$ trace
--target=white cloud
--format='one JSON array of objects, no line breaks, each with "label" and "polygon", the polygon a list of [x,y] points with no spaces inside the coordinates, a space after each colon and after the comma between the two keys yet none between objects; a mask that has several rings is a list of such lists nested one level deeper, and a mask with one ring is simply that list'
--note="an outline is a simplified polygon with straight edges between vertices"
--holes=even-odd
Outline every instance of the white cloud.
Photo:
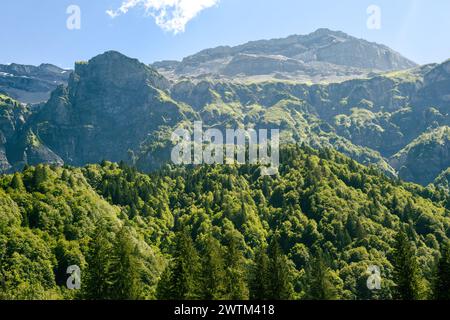
[{"label": "white cloud", "polygon": [[148,15],[154,17],[156,24],[163,29],[176,34],[185,31],[185,28],[188,22],[194,18],[203,10],[211,7],[219,3],[220,0],[124,0],[121,6],[116,10],[107,10],[106,13],[112,18],[125,14],[131,9],[138,7],[143,8]]}]

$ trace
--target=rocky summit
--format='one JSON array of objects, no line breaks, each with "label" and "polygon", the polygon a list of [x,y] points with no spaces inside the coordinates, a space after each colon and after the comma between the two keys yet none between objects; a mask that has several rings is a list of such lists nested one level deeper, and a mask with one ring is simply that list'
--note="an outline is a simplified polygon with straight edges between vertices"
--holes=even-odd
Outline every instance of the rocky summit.
[{"label": "rocky summit", "polygon": [[207,49],[186,58],[180,62],[174,61],[162,61],[152,65],[169,78],[177,79],[181,77],[200,78],[225,78],[258,80],[277,79],[288,79],[315,82],[328,82],[366,76],[372,72],[399,70],[415,67],[417,65],[386,46],[355,38],[344,33],[327,29],[320,29],[308,35],[293,35],[286,38],[250,42],[236,47],[223,46],[211,49]]}]

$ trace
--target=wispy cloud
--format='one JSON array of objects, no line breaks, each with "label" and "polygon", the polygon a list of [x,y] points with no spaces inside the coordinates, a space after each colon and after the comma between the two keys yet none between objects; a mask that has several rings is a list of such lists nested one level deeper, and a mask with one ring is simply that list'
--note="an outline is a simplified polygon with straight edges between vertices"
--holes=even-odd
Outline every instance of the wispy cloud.
[{"label": "wispy cloud", "polygon": [[186,26],[189,21],[196,17],[198,13],[219,3],[220,0],[124,0],[121,6],[116,10],[107,10],[106,13],[112,18],[125,14],[131,9],[138,7],[142,8],[150,16],[154,17],[156,24],[163,29],[176,34],[185,31]]}]

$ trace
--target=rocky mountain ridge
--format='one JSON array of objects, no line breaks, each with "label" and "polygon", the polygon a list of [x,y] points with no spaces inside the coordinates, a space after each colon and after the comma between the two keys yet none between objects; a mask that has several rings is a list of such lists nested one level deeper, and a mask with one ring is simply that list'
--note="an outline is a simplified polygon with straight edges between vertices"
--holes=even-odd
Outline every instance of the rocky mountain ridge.
[{"label": "rocky mountain ridge", "polygon": [[155,63],[151,65],[170,79],[190,78],[237,79],[260,81],[271,79],[287,79],[301,81],[309,81],[315,83],[341,81],[357,77],[363,77],[372,72],[399,70],[416,67],[417,65],[386,46],[370,42],[350,36],[342,32],[325,29],[320,29],[308,35],[293,35],[286,38],[278,39],[254,41],[234,47],[224,46],[204,50],[196,54],[187,57],[180,61],[164,61]]},{"label": "rocky mountain ridge", "polygon": [[178,126],[191,127],[194,120],[202,120],[206,128],[277,128],[281,130],[283,142],[305,143],[313,147],[331,147],[364,164],[376,165],[389,175],[424,184],[432,182],[440,173],[448,168],[450,139],[445,128],[449,125],[450,61],[405,70],[374,74],[370,77],[329,84],[310,84],[297,82],[271,81],[246,84],[238,81],[212,80],[192,81],[187,79],[171,82],[153,68],[112,50],[85,62],[78,62],[66,86],[61,85],[52,93],[48,102],[40,105],[26,106],[4,95],[0,98],[0,168],[3,173],[21,169],[24,164],[51,163],[79,166],[104,160],[123,161],[136,165],[143,170],[151,170],[169,160],[171,146],[170,135]]}]

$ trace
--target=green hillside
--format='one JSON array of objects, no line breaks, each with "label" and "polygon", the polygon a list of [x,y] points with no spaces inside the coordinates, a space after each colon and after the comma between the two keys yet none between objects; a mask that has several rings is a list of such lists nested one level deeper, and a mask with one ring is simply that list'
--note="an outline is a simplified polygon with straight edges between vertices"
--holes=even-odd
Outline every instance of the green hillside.
[{"label": "green hillside", "polygon": [[401,176],[406,179],[416,181],[424,185],[432,182],[441,173],[450,167],[450,162],[447,157],[450,152],[450,126],[443,126],[425,132],[398,153],[391,158],[391,163],[400,169]]},{"label": "green hillside", "polygon": [[[0,177],[0,298],[5,299],[201,299],[303,299],[353,299],[408,298],[404,286],[414,288],[412,298],[432,298],[434,272],[439,254],[450,234],[450,214],[447,195],[441,191],[391,180],[372,168],[367,168],[334,151],[292,146],[282,150],[280,173],[277,177],[260,177],[259,168],[252,166],[202,166],[187,168],[167,166],[157,172],[147,175],[125,165],[106,162],[81,168],[61,168],[46,166],[26,167],[23,172]],[[369,291],[366,284],[369,265],[379,266],[382,278],[382,290]],[[66,268],[77,264],[81,269],[81,290],[68,290]],[[405,261],[414,261],[404,274],[412,276],[406,279],[398,274]],[[404,253],[409,260],[400,260]],[[403,235],[412,242],[402,240]]]}]

